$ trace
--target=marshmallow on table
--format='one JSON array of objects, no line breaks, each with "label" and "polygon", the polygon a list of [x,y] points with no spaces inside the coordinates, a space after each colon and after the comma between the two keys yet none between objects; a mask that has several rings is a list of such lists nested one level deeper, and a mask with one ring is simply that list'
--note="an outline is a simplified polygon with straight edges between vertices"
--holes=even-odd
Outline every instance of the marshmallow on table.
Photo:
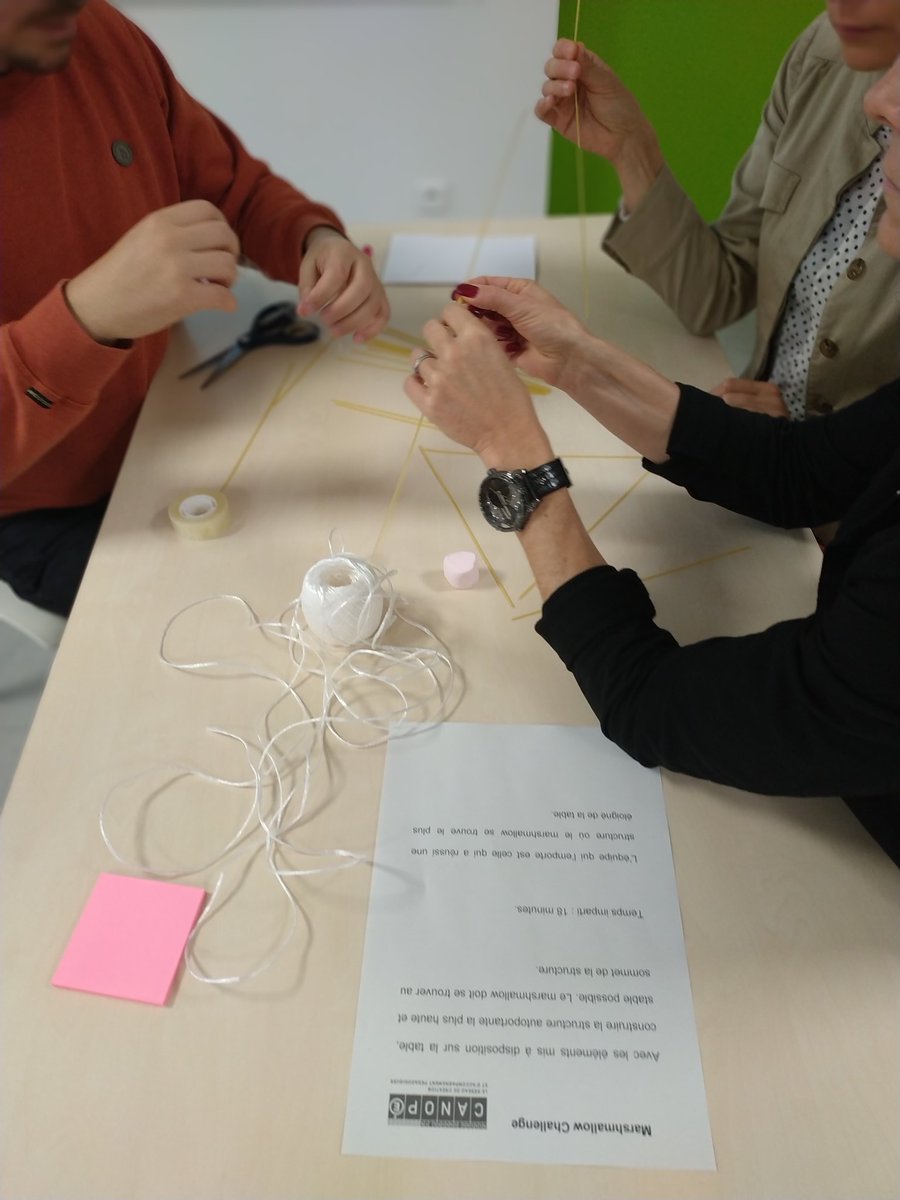
[{"label": "marshmallow on table", "polygon": [[451,586],[461,589],[472,587],[479,579],[479,570],[475,553],[470,551],[460,551],[445,555],[443,563],[443,570],[445,578]]}]

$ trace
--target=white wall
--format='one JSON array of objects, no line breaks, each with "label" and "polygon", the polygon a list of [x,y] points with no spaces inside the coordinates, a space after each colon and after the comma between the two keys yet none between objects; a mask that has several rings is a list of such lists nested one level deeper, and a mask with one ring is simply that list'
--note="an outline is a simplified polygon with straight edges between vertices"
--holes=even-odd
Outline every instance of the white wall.
[{"label": "white wall", "polygon": [[[543,65],[555,38],[558,0],[221,0],[118,0],[118,5],[156,41],[186,88],[233,127],[250,150],[315,198],[333,205],[347,221],[401,220],[430,215],[475,218],[540,214],[544,211],[549,158],[548,131],[531,115],[519,124],[539,96]],[[491,203],[518,124],[520,132],[500,196]],[[430,203],[423,197],[424,181],[443,181]]]}]

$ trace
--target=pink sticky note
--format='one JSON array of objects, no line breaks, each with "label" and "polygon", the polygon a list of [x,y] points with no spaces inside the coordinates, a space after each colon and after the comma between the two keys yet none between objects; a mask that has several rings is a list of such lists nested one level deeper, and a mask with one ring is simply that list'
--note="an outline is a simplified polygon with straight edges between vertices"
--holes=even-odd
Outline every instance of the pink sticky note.
[{"label": "pink sticky note", "polygon": [[56,986],[163,1005],[167,998],[188,937],[207,895],[203,888],[104,873],[98,878],[51,982]]}]

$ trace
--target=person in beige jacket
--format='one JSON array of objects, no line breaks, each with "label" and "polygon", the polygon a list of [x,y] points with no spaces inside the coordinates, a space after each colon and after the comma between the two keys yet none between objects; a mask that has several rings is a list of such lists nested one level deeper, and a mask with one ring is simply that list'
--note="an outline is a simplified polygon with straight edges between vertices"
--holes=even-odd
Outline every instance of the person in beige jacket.
[{"label": "person in beige jacket", "polygon": [[622,204],[602,243],[606,252],[656,290],[692,332],[708,336],[756,307],[756,344],[744,380],[726,380],[715,390],[731,404],[795,418],[827,413],[861,398],[900,373],[900,265],[878,248],[874,234],[882,207],[880,162],[887,132],[862,113],[862,97],[900,52],[900,0],[828,0],[828,9],[797,38],[780,67],[755,140],[736,169],[729,201],[717,222],[706,224],[665,163],[655,132],[633,96],[603,62],[583,45],[560,39],[545,69],[546,79],[535,114],[572,141],[576,139],[574,97],[578,95],[582,146],[608,159],[617,170],[623,190]]}]

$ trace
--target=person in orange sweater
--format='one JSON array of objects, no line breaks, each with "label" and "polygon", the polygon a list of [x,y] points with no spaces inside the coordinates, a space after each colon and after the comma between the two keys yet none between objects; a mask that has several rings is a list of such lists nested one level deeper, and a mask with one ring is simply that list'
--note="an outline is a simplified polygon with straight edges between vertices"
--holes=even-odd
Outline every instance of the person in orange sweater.
[{"label": "person in orange sweater", "polygon": [[298,283],[300,313],[317,315],[332,336],[368,340],[384,326],[389,304],[369,258],[349,241],[335,212],[311,200],[249,155],[232,131],[182,89],[155,44],[105,0],[0,0],[0,424],[0,574],[22,598],[62,615],[68,615],[144,397],[166,349],[169,327],[189,314],[206,309],[235,310],[232,288],[242,256],[276,279]]}]

